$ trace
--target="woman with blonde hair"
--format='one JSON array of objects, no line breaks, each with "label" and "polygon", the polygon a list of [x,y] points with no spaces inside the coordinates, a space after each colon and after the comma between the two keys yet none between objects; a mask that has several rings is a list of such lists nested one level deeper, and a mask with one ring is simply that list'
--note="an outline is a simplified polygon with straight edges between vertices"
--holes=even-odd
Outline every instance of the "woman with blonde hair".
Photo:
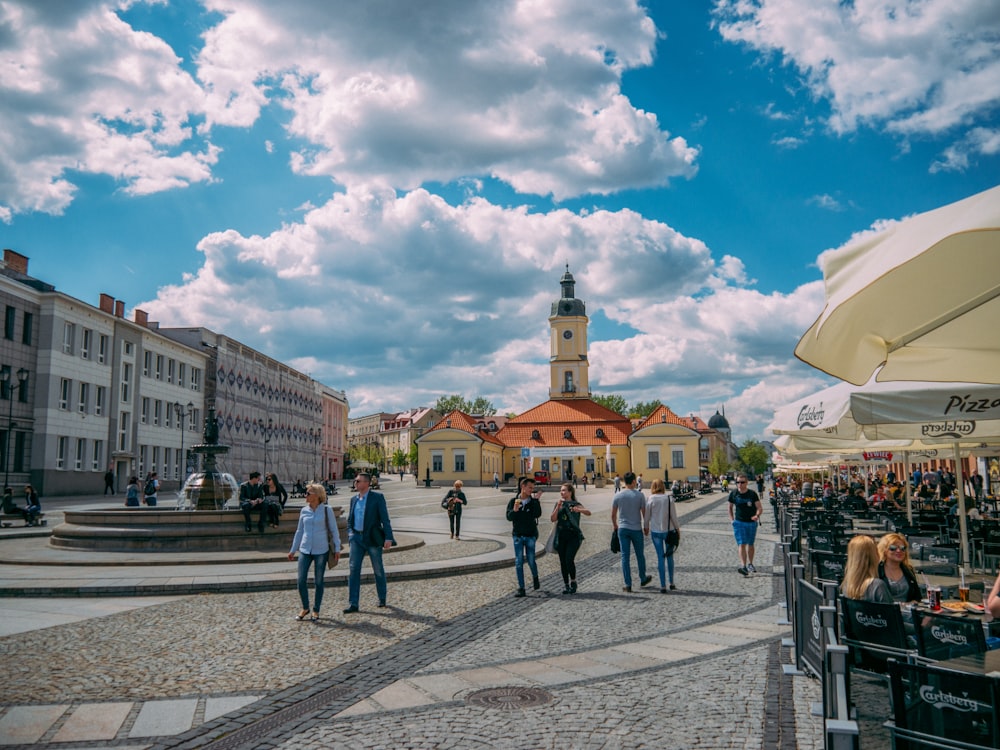
[{"label": "woman with blonde hair", "polygon": [[865,535],[857,535],[849,542],[847,550],[847,560],[844,578],[841,585],[841,592],[846,598],[875,602],[892,603],[893,599],[885,582],[878,577],[879,551],[873,539]]},{"label": "woman with blonde hair", "polygon": [[674,579],[674,552],[679,543],[679,527],[674,500],[671,494],[667,493],[664,480],[654,479],[651,485],[651,494],[646,504],[648,529],[656,552],[661,593],[667,593],[668,579],[670,591],[676,590]]},{"label": "woman with blonde hair", "polygon": [[901,534],[892,531],[881,538],[878,544],[880,559],[878,567],[878,575],[885,583],[894,601],[901,602],[919,601],[921,597],[921,591],[909,556],[907,539]]},{"label": "woman with blonde hair", "polygon": [[[328,503],[325,488],[319,484],[309,484],[306,491],[306,504],[300,512],[297,529],[288,556],[289,561],[295,561],[298,555],[298,571],[297,586],[302,608],[295,619],[301,621],[308,619],[318,623],[324,592],[324,579],[328,558],[332,555],[335,561],[339,561],[341,545],[336,519]],[[307,579],[310,566],[314,568],[314,579],[315,587],[314,606],[310,614]],[[332,539],[333,549],[329,548]]]}]

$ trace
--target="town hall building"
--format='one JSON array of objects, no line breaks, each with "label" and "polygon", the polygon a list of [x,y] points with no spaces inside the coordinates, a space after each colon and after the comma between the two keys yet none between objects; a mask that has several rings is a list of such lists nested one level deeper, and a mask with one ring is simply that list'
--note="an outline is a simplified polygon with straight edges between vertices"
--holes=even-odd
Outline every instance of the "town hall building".
[{"label": "town hall building", "polygon": [[553,484],[572,480],[574,475],[602,479],[630,471],[642,475],[646,487],[654,478],[697,482],[699,477],[699,448],[702,435],[664,405],[637,424],[592,400],[589,384],[588,322],[585,303],[575,296],[575,281],[568,267],[560,281],[561,297],[551,305],[550,322],[550,379],[548,400],[508,420],[501,428],[457,410],[446,415],[417,440],[419,447],[419,479],[430,479],[435,485],[448,485],[457,480],[473,486],[493,483],[494,472],[503,480],[545,471]]}]

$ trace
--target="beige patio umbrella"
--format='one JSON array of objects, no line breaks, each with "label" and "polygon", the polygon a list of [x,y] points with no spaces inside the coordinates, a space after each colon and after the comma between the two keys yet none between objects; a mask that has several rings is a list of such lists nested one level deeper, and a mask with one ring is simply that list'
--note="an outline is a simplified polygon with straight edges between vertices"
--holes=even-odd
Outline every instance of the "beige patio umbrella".
[{"label": "beige patio umbrella", "polygon": [[880,365],[878,381],[912,380],[917,381],[1000,383],[1000,213],[1000,186],[949,205],[895,222],[880,231],[860,234],[849,246],[821,255],[827,302],[819,318],[802,337],[795,349],[795,356],[829,374],[857,385],[865,384]]}]

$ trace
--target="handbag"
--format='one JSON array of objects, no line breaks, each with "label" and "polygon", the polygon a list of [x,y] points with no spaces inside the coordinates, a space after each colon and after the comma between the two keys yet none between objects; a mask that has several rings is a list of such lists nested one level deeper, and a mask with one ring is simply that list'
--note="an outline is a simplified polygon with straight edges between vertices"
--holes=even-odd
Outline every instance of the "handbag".
[{"label": "handbag", "polygon": [[[679,530],[671,526],[669,526],[664,540],[666,545],[673,548],[666,556],[672,555],[674,550],[679,546]],[[668,524],[670,523],[668,514]],[[669,502],[673,502],[672,498]]]},{"label": "handbag", "polygon": [[332,569],[337,566],[338,562],[334,554],[336,548],[333,535],[333,531],[331,530],[329,516],[333,513],[329,506],[324,504],[325,509],[324,518],[329,547],[327,565],[328,569]]},{"label": "handbag", "polygon": [[613,530],[610,543],[610,549],[612,553],[616,554],[620,554],[621,551],[620,542],[618,535],[617,530]]},{"label": "handbag", "polygon": [[551,554],[555,551],[557,542],[557,534],[558,526],[554,523],[544,547],[545,553]]}]

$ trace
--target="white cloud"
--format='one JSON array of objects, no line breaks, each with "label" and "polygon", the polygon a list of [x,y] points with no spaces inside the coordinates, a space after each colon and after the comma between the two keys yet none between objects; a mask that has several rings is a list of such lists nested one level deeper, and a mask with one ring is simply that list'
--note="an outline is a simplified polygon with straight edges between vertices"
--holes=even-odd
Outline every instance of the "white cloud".
[{"label": "white cloud", "polygon": [[844,207],[837,198],[828,194],[821,194],[810,197],[806,203],[817,206],[824,209],[836,212],[843,211]]},{"label": "white cloud", "polygon": [[814,96],[830,101],[829,125],[836,133],[849,133],[861,127],[877,127],[904,137],[935,135],[960,127],[969,127],[995,110],[1000,100],[1000,47],[995,43],[1000,30],[1000,16],[996,4],[977,0],[926,0],[919,2],[812,0],[716,0],[715,12],[719,31],[725,39],[781,56],[784,61],[800,70]]}]

